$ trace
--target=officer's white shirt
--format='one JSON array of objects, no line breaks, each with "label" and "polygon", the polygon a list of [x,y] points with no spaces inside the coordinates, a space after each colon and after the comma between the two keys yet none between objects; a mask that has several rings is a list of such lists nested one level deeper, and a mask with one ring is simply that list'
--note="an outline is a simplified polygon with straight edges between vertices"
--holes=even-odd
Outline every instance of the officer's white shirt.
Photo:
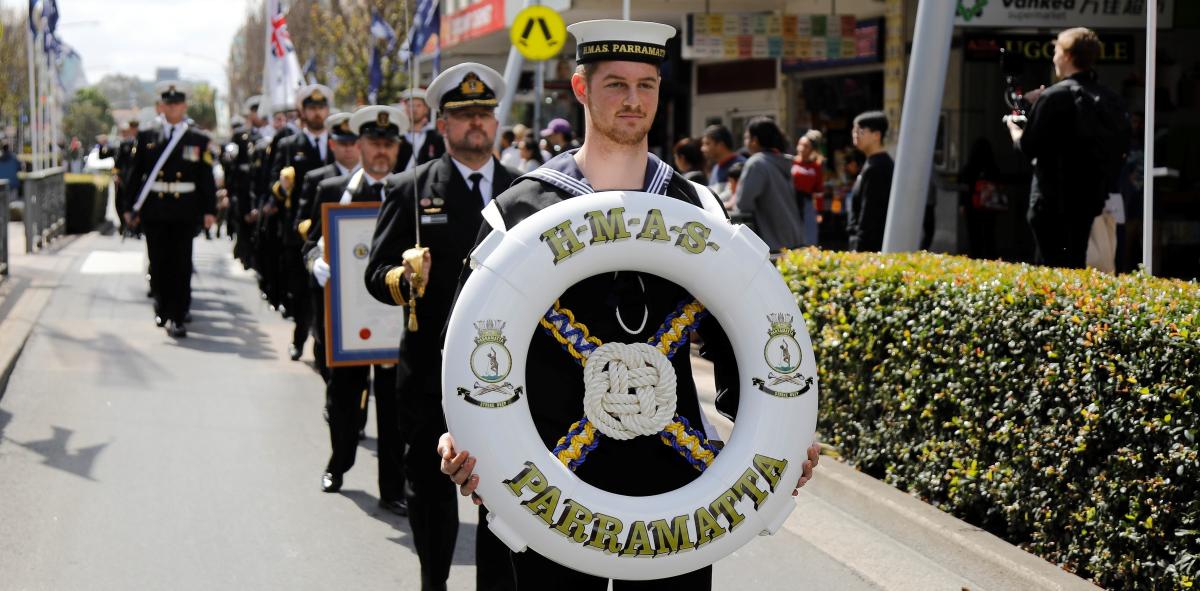
[{"label": "officer's white shirt", "polygon": [[493,179],[495,170],[495,160],[491,158],[488,159],[486,164],[478,170],[473,170],[452,157],[451,159],[466,183],[469,190],[472,186],[472,182],[470,176],[475,173],[481,173],[483,176],[479,184],[480,191],[483,197],[483,203],[480,204],[481,207],[486,206],[492,198]]},{"label": "officer's white shirt", "polygon": [[409,143],[412,145],[412,153],[408,162],[405,167],[405,171],[417,166],[418,158],[426,138],[425,128],[420,130],[415,132],[411,131],[404,134]]},{"label": "officer's white shirt", "polygon": [[322,161],[325,161],[327,157],[328,143],[328,132],[327,130],[318,135],[313,133],[305,128],[304,133],[307,137],[311,145],[317,147]]},{"label": "officer's white shirt", "polygon": [[164,119],[162,123],[162,130],[165,137],[169,140],[174,138],[176,133],[181,131],[185,122],[182,119],[179,123],[171,124]]},{"label": "officer's white shirt", "polygon": [[352,169],[347,168],[335,161],[334,164],[338,173],[337,176],[344,176],[352,174],[358,170],[359,166],[357,166]]}]

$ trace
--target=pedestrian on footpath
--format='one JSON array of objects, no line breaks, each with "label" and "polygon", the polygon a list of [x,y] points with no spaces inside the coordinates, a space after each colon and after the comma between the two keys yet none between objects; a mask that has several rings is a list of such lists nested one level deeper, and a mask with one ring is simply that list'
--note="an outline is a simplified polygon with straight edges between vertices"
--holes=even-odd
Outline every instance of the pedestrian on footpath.
[{"label": "pedestrian on footpath", "polygon": [[798,141],[791,171],[792,179],[798,202],[798,206],[803,220],[804,238],[804,246],[815,246],[819,244],[819,218],[817,203],[824,191],[824,167],[825,159],[819,150],[823,140],[823,135],[819,130],[810,129]]},{"label": "pedestrian on footpath", "polygon": [[701,138],[701,150],[712,167],[708,176],[710,188],[719,195],[726,193],[729,169],[735,164],[745,162],[746,158],[733,149],[733,139],[731,131],[722,124],[707,126]]},{"label": "pedestrian on footpath", "polygon": [[856,148],[866,156],[866,162],[857,177],[847,199],[847,226],[850,250],[857,252],[881,252],[894,168],[894,162],[883,145],[888,129],[888,119],[882,111],[867,111],[855,117],[852,132],[852,139]]},{"label": "pedestrian on footpath", "polygon": [[791,175],[792,159],[783,153],[787,148],[787,139],[776,123],[765,117],[758,117],[749,122],[743,136],[744,145],[752,156],[746,161],[736,192],[726,206],[738,213],[749,216],[757,233],[774,253],[785,248],[796,248],[804,245],[805,241],[801,218],[794,192]]},{"label": "pedestrian on footpath", "polygon": [[[660,195],[662,200],[677,199],[722,215],[721,205],[706,187],[688,181],[648,151],[647,136],[658,107],[661,63],[667,58],[666,41],[675,35],[675,28],[657,23],[617,20],[579,22],[568,27],[580,49],[570,87],[585,110],[585,139],[583,147],[563,153],[522,178],[495,200],[494,211],[508,229],[540,210],[567,199],[588,199],[592,193],[613,190],[639,190]],[[659,324],[638,319],[661,319],[693,297],[680,286],[648,273],[605,273],[583,280],[563,293],[558,302],[603,342],[644,342],[656,333]],[[656,438],[639,437],[627,440],[606,439],[603,454],[593,455],[575,470],[581,480],[617,495],[647,496],[675,490],[698,478],[699,472]],[[533,422],[549,450],[584,412],[582,368],[551,335],[538,331],[532,338],[527,359],[527,394]],[[610,580],[574,571],[529,549],[512,554],[518,590],[564,589],[594,591],[607,590]],[[738,392],[732,348],[714,317],[709,316],[698,326],[704,342],[701,355],[716,363],[718,409],[730,416],[736,411]],[[445,432],[438,443],[442,472],[460,487],[461,495],[473,495],[479,481],[473,473],[477,459],[466,450],[456,449],[453,437]],[[677,412],[692,425],[704,425],[688,355],[676,355],[671,362],[677,377]],[[696,591],[711,589],[711,566],[659,581],[613,581],[613,589],[684,589]],[[812,446],[797,488],[810,478],[818,449]],[[428,453],[421,442],[413,441],[417,453]],[[480,230],[481,239],[492,230],[488,225]],[[487,501],[474,496],[477,505]],[[630,478],[631,473],[648,477]]]},{"label": "pedestrian on footpath", "polygon": [[185,324],[191,299],[190,289],[193,241],[200,227],[208,230],[215,223],[216,195],[212,154],[207,148],[211,138],[190,127],[186,119],[188,87],[178,80],[157,83],[155,90],[161,102],[163,121],[159,128],[139,132],[131,171],[129,189],[139,191],[121,214],[128,227],[141,226],[146,236],[151,273],[151,288],[155,301],[155,322],[174,338],[187,337]]},{"label": "pedestrian on footpath", "polygon": [[[446,427],[441,404],[441,351],[444,345],[443,328],[449,316],[462,261],[467,258],[483,221],[481,210],[493,197],[507,188],[518,173],[499,164],[492,151],[498,126],[495,110],[505,87],[502,75],[485,66],[468,62],[445,70],[431,83],[426,96],[438,108],[437,130],[445,138],[446,153],[441,157],[391,177],[372,243],[365,280],[373,297],[389,305],[403,306],[410,322],[400,344],[398,369],[401,425],[409,446],[403,461],[409,483],[408,500],[414,543],[421,565],[422,591],[445,590],[458,530],[458,507],[453,485],[439,472],[439,458],[432,453]],[[477,588],[482,589],[509,589],[513,582],[507,550],[487,528],[485,515],[481,510],[476,534]],[[418,244],[428,249],[427,254],[410,253]]]},{"label": "pedestrian on footpath", "polygon": [[[396,364],[336,367],[327,369],[326,404],[332,451],[322,478],[322,491],[330,493],[339,491],[343,483],[343,475],[354,465],[360,429],[366,416],[365,402],[369,391],[374,393],[378,434],[379,506],[402,517],[408,514],[404,493],[404,476],[401,460],[404,444],[398,424]],[[354,148],[362,157],[350,159],[344,147],[338,146],[339,158],[324,175],[343,171],[347,173],[320,180],[314,191],[313,209],[319,212],[324,203],[377,203],[383,200],[387,177],[395,167],[399,152],[401,133],[408,128],[407,118],[397,108],[386,106],[369,106],[358,109],[347,121],[337,115],[330,118],[334,141],[338,144],[348,143],[350,136],[356,137]],[[330,276],[330,266],[324,258],[322,217],[312,216],[303,250],[306,268],[314,282],[323,289]],[[323,322],[325,317],[323,297],[318,316]],[[315,180],[316,170],[308,175],[308,182]],[[354,168],[348,169],[344,165],[353,163]]]},{"label": "pedestrian on footpath", "polygon": [[1110,188],[1116,184],[1130,145],[1130,123],[1122,100],[1116,93],[1100,85],[1094,68],[1102,49],[1098,35],[1089,29],[1079,27],[1062,31],[1056,39],[1053,63],[1058,82],[1048,88],[1034,90],[1023,95],[1032,105],[1024,128],[1010,117],[1007,122],[1014,147],[1035,165],[1027,217],[1036,242],[1038,263],[1054,267],[1082,268],[1086,265],[1088,243],[1095,219],[1104,209]]}]

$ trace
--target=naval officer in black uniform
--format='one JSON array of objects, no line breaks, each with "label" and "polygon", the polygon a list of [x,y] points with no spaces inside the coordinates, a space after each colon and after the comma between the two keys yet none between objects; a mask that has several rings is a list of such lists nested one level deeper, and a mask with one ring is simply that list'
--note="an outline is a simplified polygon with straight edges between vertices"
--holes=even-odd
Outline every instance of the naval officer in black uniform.
[{"label": "naval officer in black uniform", "polygon": [[[321,211],[317,193],[319,184],[328,179],[349,175],[358,170],[360,159],[360,151],[357,143],[358,137],[350,126],[351,113],[341,112],[329,116],[324,123],[329,133],[329,146],[333,154],[333,163],[310,171],[304,177],[299,190],[300,195],[293,223],[296,234],[302,242],[307,240],[312,224],[320,223]],[[314,368],[327,380],[329,376],[326,365],[324,325],[324,289],[309,277],[308,282],[308,294],[312,315],[311,332],[313,339]],[[307,251],[305,242],[302,246],[302,258]]]},{"label": "naval officer in black uniform", "polygon": [[412,123],[411,129],[403,135],[405,142],[401,147],[400,159],[398,166],[400,170],[408,170],[425,163],[440,158],[446,152],[444,139],[439,133],[435,124],[431,119],[431,113],[426,89],[414,88],[401,92],[401,102],[398,106],[409,118]]},{"label": "naval officer in black uniform", "polygon": [[275,182],[272,193],[282,226],[282,275],[286,308],[294,322],[293,340],[289,346],[289,355],[292,360],[299,360],[309,335],[312,316],[308,286],[310,279],[304,267],[300,252],[303,242],[295,230],[296,216],[302,181],[309,171],[333,163],[333,151],[329,146],[329,134],[324,121],[330,116],[332,91],[324,85],[310,84],[296,91],[296,106],[300,113],[303,130],[280,141],[274,151],[271,177]]},{"label": "naval officer in black uniform", "polygon": [[[401,456],[404,444],[398,424],[396,401],[396,365],[329,367],[326,398],[332,452],[321,480],[324,492],[335,492],[341,489],[344,473],[353,466],[361,428],[366,410],[362,405],[362,394],[370,387],[376,402],[380,507],[400,515],[407,515],[407,506],[403,491],[404,475]],[[379,202],[384,199],[385,179],[395,167],[400,145],[400,135],[408,126],[407,118],[396,108],[385,106],[369,106],[358,109],[349,119],[346,129],[333,131],[339,142],[345,140],[348,134],[356,135],[361,165],[346,174],[321,181],[315,191],[314,211],[320,212],[322,203],[340,203]],[[322,217],[318,214],[311,217],[304,248],[305,265],[317,283],[323,288],[330,276],[330,268],[323,256],[323,234]],[[324,301],[322,297],[320,319],[324,322]]]},{"label": "naval officer in black uniform", "polygon": [[[497,197],[494,206],[507,228],[558,202],[607,190],[633,190],[661,195],[663,199],[677,199],[723,215],[723,208],[706,188],[688,181],[648,151],[647,135],[657,113],[661,63],[666,59],[666,41],[675,35],[674,27],[657,23],[617,20],[579,22],[567,28],[578,40],[577,68],[570,85],[585,109],[586,133],[584,146],[565,152],[517,180],[510,189]],[[603,342],[646,343],[675,308],[694,299],[684,288],[655,275],[633,272],[599,274],[581,281],[562,294],[558,301]],[[649,496],[679,489],[701,474],[657,437],[636,437],[625,441],[605,438],[575,471],[581,480],[610,492],[630,496]],[[526,376],[527,396],[536,429],[549,450],[584,415],[582,367],[550,336],[538,330],[531,339]],[[586,591],[608,590],[609,580],[571,570],[529,550],[512,554],[518,589],[529,590],[559,588]],[[718,410],[732,419],[738,399],[737,368],[729,342],[714,317],[708,316],[698,327],[704,343],[700,354],[715,363]],[[704,424],[687,349],[670,359],[677,378],[677,413],[698,429]],[[467,494],[473,494],[478,482],[474,457],[456,450],[448,432],[439,443],[443,471]],[[615,591],[638,589],[711,589],[711,566],[659,581],[612,581]],[[797,487],[808,481],[819,450],[814,444]],[[481,229],[480,240],[492,230],[487,225]],[[654,476],[650,478],[629,478],[630,474]]]},{"label": "naval officer in black uniform", "polygon": [[169,335],[176,338],[187,337],[184,322],[190,302],[193,238],[202,224],[206,230],[215,223],[216,197],[212,154],[207,148],[211,138],[189,127],[186,117],[186,85],[177,81],[163,81],[155,86],[160,97],[163,121],[157,128],[139,132],[129,175],[130,198],[122,215],[128,225],[141,225],[146,237],[151,271],[151,288],[155,297],[156,321],[161,327],[165,324]]},{"label": "naval officer in black uniform", "polygon": [[[438,109],[437,127],[446,144],[446,155],[389,178],[389,190],[379,217],[367,269],[366,282],[373,297],[387,304],[406,306],[406,316],[416,308],[416,330],[406,332],[400,344],[399,382],[401,421],[409,446],[405,459],[406,475],[410,482],[409,517],[421,566],[423,591],[445,589],[458,529],[457,499],[453,487],[439,471],[439,459],[431,453],[446,427],[441,407],[441,356],[443,327],[449,315],[462,262],[472,248],[482,219],[481,209],[512,182],[517,173],[501,165],[491,154],[498,126],[494,111],[504,90],[503,78],[489,67],[466,62],[446,70],[431,83],[426,96]],[[511,586],[511,572],[505,547],[489,532],[482,517],[476,534],[477,584],[480,589]],[[423,296],[412,302],[411,278],[418,265],[426,286]],[[430,249],[423,264],[403,254],[418,244],[418,222],[420,245]]]}]

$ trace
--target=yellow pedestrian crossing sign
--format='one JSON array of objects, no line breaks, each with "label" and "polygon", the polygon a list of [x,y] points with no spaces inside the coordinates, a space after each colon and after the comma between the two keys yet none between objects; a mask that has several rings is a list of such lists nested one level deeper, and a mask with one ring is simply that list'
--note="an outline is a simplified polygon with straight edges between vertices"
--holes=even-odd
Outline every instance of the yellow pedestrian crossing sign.
[{"label": "yellow pedestrian crossing sign", "polygon": [[544,61],[558,55],[566,40],[567,33],[565,23],[559,14],[551,8],[540,6],[530,6],[518,13],[510,30],[510,38],[513,45],[528,61]]}]

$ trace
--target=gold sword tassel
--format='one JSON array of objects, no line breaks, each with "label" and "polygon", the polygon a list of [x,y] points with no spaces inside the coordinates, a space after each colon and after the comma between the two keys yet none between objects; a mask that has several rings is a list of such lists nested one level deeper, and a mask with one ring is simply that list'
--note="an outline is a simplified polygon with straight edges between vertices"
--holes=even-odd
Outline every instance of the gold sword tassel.
[{"label": "gold sword tassel", "polygon": [[413,248],[407,249],[402,255],[403,260],[413,271],[409,283],[409,296],[408,300],[409,310],[409,315],[407,329],[411,332],[418,332],[417,312],[417,299],[423,297],[427,283],[427,279],[424,275],[424,267],[423,262],[429,251],[428,247],[418,245]]}]

